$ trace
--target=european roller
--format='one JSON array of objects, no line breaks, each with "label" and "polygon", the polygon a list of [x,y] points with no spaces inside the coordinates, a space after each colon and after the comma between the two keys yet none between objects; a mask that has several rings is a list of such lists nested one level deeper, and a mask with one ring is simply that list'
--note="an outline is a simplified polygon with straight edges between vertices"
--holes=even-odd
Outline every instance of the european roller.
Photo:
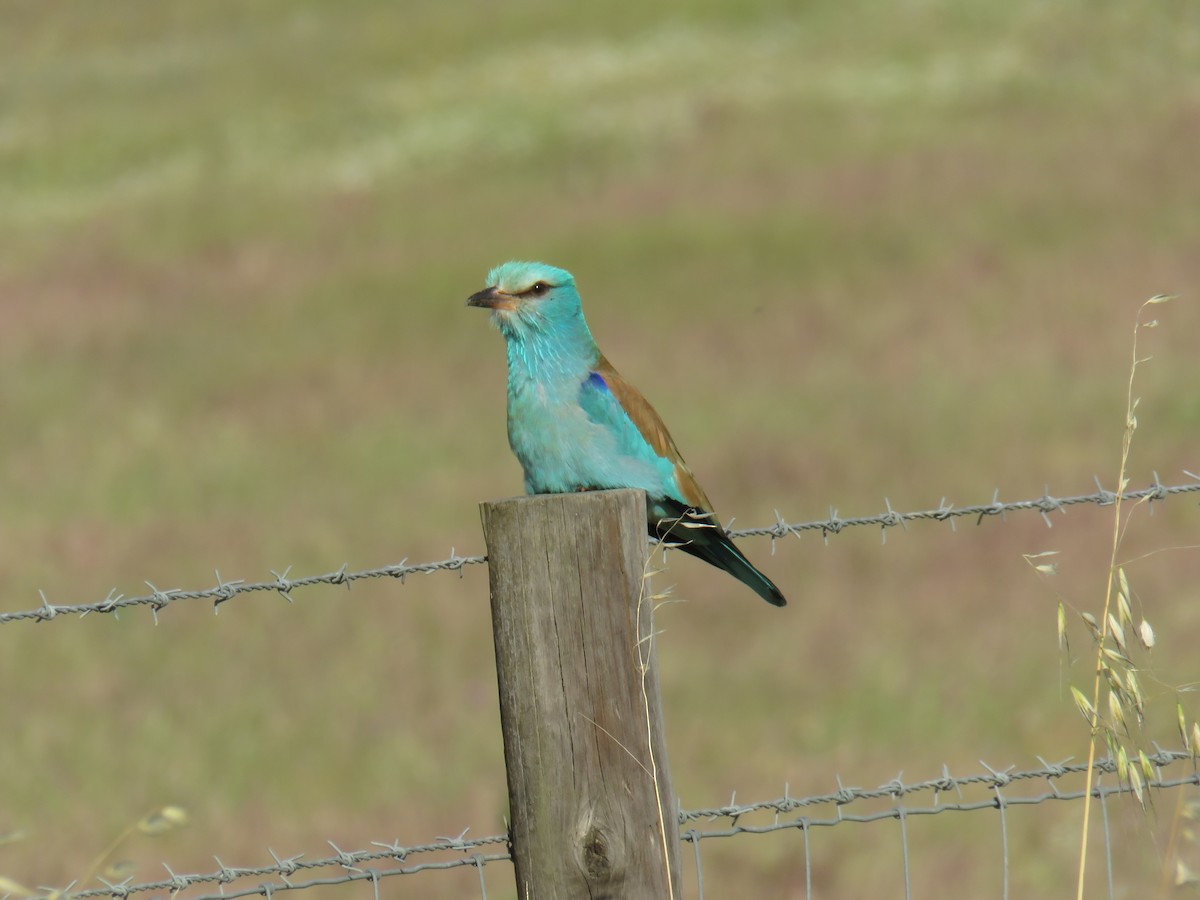
[{"label": "european roller", "polygon": [[526,491],[531,494],[626,488],[644,489],[647,497],[647,523],[650,536],[678,547],[741,580],[772,605],[784,606],[787,602],[775,584],[746,559],[717,520],[711,504],[682,457],[658,414],[641,394],[617,372],[599,350],[584,319],[580,297],[570,272],[541,263],[512,261],[494,268],[487,276],[487,287],[468,298],[467,305],[492,310],[492,319],[505,338],[507,350],[507,415],[509,443],[524,471]]}]

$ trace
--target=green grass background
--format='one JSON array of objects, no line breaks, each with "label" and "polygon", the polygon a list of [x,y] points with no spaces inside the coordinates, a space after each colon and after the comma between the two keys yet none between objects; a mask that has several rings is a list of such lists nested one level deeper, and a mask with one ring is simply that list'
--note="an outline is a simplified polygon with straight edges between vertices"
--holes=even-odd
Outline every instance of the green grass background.
[{"label": "green grass background", "polygon": [[[746,525],[878,512],[885,496],[899,509],[1093,490],[1093,475],[1115,486],[1135,309],[1155,292],[1181,294],[1143,338],[1133,484],[1199,471],[1195,287],[1200,283],[1200,16],[1193,4],[1045,2],[572,4],[228,2],[7,3],[0,16],[0,609],[99,600],[110,591],[200,587],[292,566],[293,575],[482,552],[476,503],[520,491],[520,471],[505,445],[502,340],[464,300],[499,260],[536,257],[573,270],[605,354],[654,401],[725,519]],[[506,797],[483,567],[463,574],[237,600],[215,615],[202,603],[38,625],[11,623],[0,634],[0,830],[28,835],[0,849],[0,872],[27,884],[64,885],[125,825],[165,802],[188,807],[192,826],[131,851],[139,880],[175,872],[268,862],[267,851],[325,856],[329,848],[502,831]],[[805,793],[912,778],[1086,755],[1086,732],[1065,686],[1090,683],[1086,634],[1075,633],[1075,663],[1056,650],[1055,602],[1100,610],[1111,511],[1076,508],[1048,530],[1037,515],[894,532],[743,544],[792,600],[774,611],[729,579],[675,553],[657,583],[687,602],[664,607],[657,620],[672,777],[685,808]],[[1197,679],[1200,556],[1160,551],[1128,569],[1140,604],[1157,629],[1148,735],[1173,742],[1175,687]],[[909,823],[914,896],[1001,896],[998,818],[983,812]],[[811,849],[818,897],[901,896],[899,828],[882,823],[815,832]],[[1079,804],[1053,804],[1009,814],[1012,896],[1063,897],[1074,883]],[[703,849],[705,896],[803,896],[800,835],[709,842]],[[1115,812],[1118,897],[1158,892],[1173,807]],[[1198,544],[1194,498],[1136,511],[1121,557]],[[388,883],[389,896],[472,897],[478,876],[465,870]],[[1057,579],[1039,581],[1020,554],[1062,550]],[[488,867],[489,896],[515,896],[509,868]]]}]

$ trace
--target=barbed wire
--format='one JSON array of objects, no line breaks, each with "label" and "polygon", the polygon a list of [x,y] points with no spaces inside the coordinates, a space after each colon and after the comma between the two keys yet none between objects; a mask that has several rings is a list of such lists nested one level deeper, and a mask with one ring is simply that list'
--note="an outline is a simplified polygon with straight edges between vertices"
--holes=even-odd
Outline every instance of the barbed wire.
[{"label": "barbed wire", "polygon": [[[698,854],[701,840],[793,830],[804,831],[806,868],[810,864],[807,843],[810,829],[946,813],[994,809],[1002,816],[1008,807],[1083,799],[1088,789],[1063,790],[1057,785],[1062,779],[1086,774],[1087,764],[1070,762],[1049,763],[1039,757],[1040,768],[1014,771],[1012,767],[997,771],[981,761],[985,772],[955,777],[946,766],[938,777],[905,784],[900,776],[871,790],[839,785],[835,792],[791,798],[786,788],[783,797],[751,803],[678,811],[679,823],[725,820],[730,824],[722,828],[692,828],[680,833],[681,844],[692,844]],[[227,866],[217,858],[217,869],[206,873],[178,874],[164,863],[168,878],[134,884],[132,879],[78,891],[43,888],[40,900],[88,900],[99,897],[124,898],[147,892],[169,891],[173,897],[200,885],[218,885],[218,892],[191,896],[189,900],[227,900],[258,895],[269,899],[274,893],[366,881],[373,882],[376,897],[380,880],[427,871],[472,866],[480,870],[481,891],[487,900],[481,869],[488,864],[511,859],[506,834],[467,839],[465,831],[456,837],[444,837],[425,845],[403,846],[398,843],[373,842],[373,849],[343,851],[331,842],[335,855],[305,861],[302,855],[283,858],[268,850],[272,863],[247,867]],[[1145,788],[1152,791],[1200,785],[1200,774],[1194,753],[1156,748],[1147,758],[1159,777],[1145,781]],[[1092,784],[1090,795],[1100,800],[1133,792],[1129,783],[1105,784],[1098,780]],[[788,813],[824,805],[835,806],[836,814],[822,818],[803,816],[784,818]],[[390,868],[370,868],[364,864],[384,860],[403,862],[422,854],[433,854],[436,859]],[[852,804],[890,798],[891,805],[873,812],[853,813],[846,811]],[[1007,789],[1024,782],[1045,782],[1044,790],[1023,794],[1004,793]],[[906,806],[903,799],[922,792],[933,793],[929,806]],[[1106,775],[1118,772],[1117,763],[1111,758],[1097,760],[1093,769]],[[1192,761],[1192,771],[1170,777],[1165,770],[1184,761]],[[742,824],[745,817],[774,812],[774,820],[761,824]],[[338,873],[296,881],[294,875],[336,868]],[[979,800],[967,800],[963,789],[987,792]],[[492,845],[503,845],[503,851],[477,852]],[[945,801],[945,794],[958,794],[958,800]],[[247,879],[273,879],[246,884]]]},{"label": "barbed wire", "polygon": [[[1118,762],[1108,757],[1094,762],[1095,781],[1087,780],[1088,765],[1067,760],[1052,764],[1039,757],[1042,768],[1022,771],[996,770],[981,761],[986,773],[956,778],[945,765],[939,777],[905,785],[901,775],[874,790],[842,786],[839,778],[837,792],[798,798],[789,797],[786,786],[783,798],[740,805],[733,800],[726,807],[680,812],[680,826],[702,819],[728,821],[728,827],[681,829],[680,840],[693,846],[698,897],[704,899],[704,868],[701,858],[701,842],[707,839],[798,830],[802,834],[805,898],[813,898],[814,861],[810,837],[814,829],[895,819],[900,832],[905,900],[912,898],[908,821],[941,813],[994,810],[1000,834],[1002,897],[1009,897],[1010,866],[1008,809],[1052,802],[1071,802],[1090,796],[1097,799],[1101,812],[1109,900],[1116,898],[1113,858],[1114,839],[1107,803],[1109,797],[1131,794],[1149,802],[1153,792],[1184,787],[1200,787],[1197,754],[1191,751],[1166,751],[1154,745],[1155,753],[1146,757],[1146,766],[1156,774],[1141,781],[1139,789],[1120,779]],[[848,805],[887,798],[892,802],[875,811],[847,812]],[[833,814],[821,818],[810,815],[786,816],[793,811],[824,805],[836,807]],[[909,805],[904,799],[920,791],[934,794],[929,805]],[[1189,759],[1193,765],[1188,773],[1171,777],[1163,770]],[[1009,790],[1018,784],[1045,782],[1040,792]],[[1084,787],[1065,791],[1058,782],[1072,776]],[[760,824],[742,822],[747,815],[758,820],[770,811],[774,816]],[[1118,780],[1111,785],[1103,779],[1118,772]],[[956,793],[958,800],[945,801],[943,794]],[[969,800],[967,792],[979,797]],[[1141,759],[1130,765],[1141,766]]]},{"label": "barbed wire", "polygon": [[[680,824],[702,819],[710,820],[731,819],[730,827],[719,830],[689,830],[680,836],[686,842],[746,833],[766,833],[787,829],[831,826],[847,822],[865,823],[908,815],[925,815],[1022,805],[1035,805],[1051,800],[1069,801],[1082,799],[1089,792],[1085,789],[1062,791],[1056,785],[1057,780],[1087,773],[1087,763],[1049,763],[1039,758],[1042,768],[1019,771],[993,769],[981,762],[987,772],[964,777],[952,776],[947,766],[940,777],[909,784],[903,782],[901,776],[872,790],[842,786],[835,792],[796,798],[786,795],[776,799],[740,805],[734,803],[721,807],[680,812]],[[1186,775],[1169,779],[1162,777],[1161,770],[1177,762],[1197,759],[1191,752],[1162,750],[1156,746],[1154,754],[1146,756],[1149,764],[1160,773],[1158,778],[1145,781],[1150,788],[1168,788],[1190,785],[1200,786],[1200,768]],[[891,806],[871,813],[849,815],[842,810],[852,802],[888,798],[897,802]],[[804,808],[832,804],[838,809],[836,815],[826,818],[798,817],[782,821],[779,816]],[[1045,792],[1016,796],[1001,796],[1000,791],[1017,783],[1030,780],[1047,782]],[[993,794],[976,801],[944,802],[939,795],[956,791],[961,797],[963,788],[984,788]],[[1128,783],[1120,782],[1114,785],[1093,784],[1090,795],[1097,798],[1134,792]],[[917,792],[933,792],[934,798],[931,806],[915,807],[900,804],[900,799]],[[760,826],[738,824],[747,815],[774,811],[776,821]],[[1117,762],[1109,757],[1094,762],[1093,771],[1110,775],[1118,771]]]},{"label": "barbed wire", "polygon": [[274,580],[254,582],[239,580],[225,581],[216,570],[217,583],[213,588],[191,590],[175,589],[161,590],[149,582],[145,582],[152,592],[129,597],[111,590],[105,599],[97,602],[65,605],[50,603],[42,592],[42,607],[16,612],[0,612],[0,624],[23,620],[48,621],[60,616],[75,615],[82,617],[92,613],[114,613],[133,606],[149,606],[156,618],[159,611],[172,603],[183,600],[213,600],[215,607],[237,595],[259,591],[275,591],[292,603],[291,591],[315,585],[345,585],[348,589],[353,581],[387,577],[404,581],[409,575],[448,571],[461,572],[467,566],[486,563],[486,556],[458,556],[452,548],[450,557],[441,561],[411,564],[405,559],[398,563],[359,571],[349,571],[347,563],[334,572],[289,579],[290,566],[281,572],[271,571]]},{"label": "barbed wire", "polygon": [[[1066,512],[1066,507],[1084,504],[1113,505],[1119,494],[1104,489],[1097,478],[1097,492],[1061,498],[1050,496],[1048,488],[1042,497],[1016,501],[1001,502],[997,488],[990,503],[958,507],[943,499],[937,508],[907,512],[896,512],[885,497],[885,512],[861,517],[841,518],[833,507],[828,519],[790,525],[781,518],[774,525],[729,531],[731,537],[766,536],[778,539],[808,531],[818,530],[827,538],[847,528],[863,526],[879,526],[886,535],[886,529],[899,526],[906,527],[909,521],[928,520],[949,522],[953,528],[956,518],[976,517],[978,525],[986,518],[1019,511],[1038,511],[1048,527],[1052,527],[1050,512]],[[1200,491],[1200,476],[1184,470],[1196,482],[1168,486],[1161,483],[1157,472],[1153,473],[1154,482],[1147,488],[1125,492],[1121,497],[1123,502],[1152,501],[1163,500],[1172,495]]]},{"label": "barbed wire", "polygon": [[[131,607],[148,606],[156,618],[158,612],[174,602],[185,600],[213,600],[214,608],[240,594],[269,591],[277,592],[291,603],[291,591],[316,585],[350,585],[356,581],[378,578],[395,578],[402,582],[410,575],[448,571],[462,574],[465,567],[486,563],[486,556],[458,556],[453,549],[446,560],[409,564],[406,557],[399,563],[350,572],[347,563],[334,572],[289,579],[290,566],[281,572],[271,570],[272,580],[249,582],[241,580],[225,581],[216,570],[216,586],[202,589],[161,589],[147,581],[150,593],[128,596],[111,590],[105,599],[89,603],[54,604],[41,592],[41,607],[0,613],[0,625],[18,621],[45,622],[63,616],[114,613]],[[1066,507],[1083,504],[1112,505],[1119,495],[1103,488],[1097,479],[1097,492],[1060,498],[1051,496],[1048,491],[1039,498],[1002,502],[997,489],[990,503],[956,506],[943,499],[937,508],[904,512],[895,511],[886,497],[884,513],[843,519],[833,507],[827,519],[788,524],[781,516],[774,525],[730,530],[731,537],[768,536],[775,540],[809,531],[820,531],[825,539],[849,528],[878,525],[885,536],[888,529],[916,521],[949,522],[953,528],[956,519],[975,516],[979,525],[987,517],[1004,516],[1010,512],[1037,511],[1051,528],[1050,512],[1066,512]],[[1155,472],[1152,486],[1123,493],[1123,501],[1158,501],[1177,494],[1200,492],[1200,476],[1184,470],[1195,482],[1164,486]]]},{"label": "barbed wire", "polygon": [[[250,867],[229,867],[217,859],[218,869],[202,874],[177,874],[164,863],[169,877],[154,882],[134,883],[130,880],[77,892],[53,891],[43,896],[42,900],[84,900],[95,897],[124,898],[134,894],[167,890],[174,896],[196,885],[219,884],[219,893],[195,896],[192,900],[226,900],[255,895],[268,897],[279,892],[362,881],[378,882],[381,878],[414,874],[421,871],[442,870],[471,866],[481,869],[488,863],[511,859],[505,834],[466,840],[465,831],[456,838],[444,837],[433,843],[405,847],[395,843],[373,842],[377,849],[343,851],[330,841],[337,855],[305,861],[302,854],[282,859],[269,850],[274,863]],[[463,853],[494,844],[505,845],[504,852],[490,854],[478,853],[387,869],[362,868],[362,864],[384,859],[402,861],[417,854],[456,852]],[[331,867],[342,868],[343,874],[297,882],[290,877],[297,873]],[[277,881],[237,887],[235,882],[265,876],[278,877]],[[234,884],[234,890],[225,889]]]}]

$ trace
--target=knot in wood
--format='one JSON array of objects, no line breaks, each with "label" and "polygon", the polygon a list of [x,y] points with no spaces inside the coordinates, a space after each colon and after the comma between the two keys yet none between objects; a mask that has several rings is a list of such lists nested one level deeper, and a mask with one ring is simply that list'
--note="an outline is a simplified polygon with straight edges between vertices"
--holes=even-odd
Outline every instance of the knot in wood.
[{"label": "knot in wood", "polygon": [[608,881],[614,876],[614,863],[611,858],[608,837],[601,828],[594,824],[588,828],[582,839],[582,857],[584,870],[590,883],[603,883]]}]

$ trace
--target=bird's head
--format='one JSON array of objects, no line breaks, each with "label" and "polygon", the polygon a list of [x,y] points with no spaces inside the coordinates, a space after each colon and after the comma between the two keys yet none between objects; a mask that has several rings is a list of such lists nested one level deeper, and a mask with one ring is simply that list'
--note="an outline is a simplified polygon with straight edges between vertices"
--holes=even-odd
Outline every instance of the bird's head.
[{"label": "bird's head", "polygon": [[487,276],[487,287],[468,298],[467,305],[492,310],[493,320],[506,338],[519,340],[569,334],[581,328],[586,334],[586,326],[583,321],[580,297],[572,275],[565,270],[537,262],[510,261],[493,268]]}]

